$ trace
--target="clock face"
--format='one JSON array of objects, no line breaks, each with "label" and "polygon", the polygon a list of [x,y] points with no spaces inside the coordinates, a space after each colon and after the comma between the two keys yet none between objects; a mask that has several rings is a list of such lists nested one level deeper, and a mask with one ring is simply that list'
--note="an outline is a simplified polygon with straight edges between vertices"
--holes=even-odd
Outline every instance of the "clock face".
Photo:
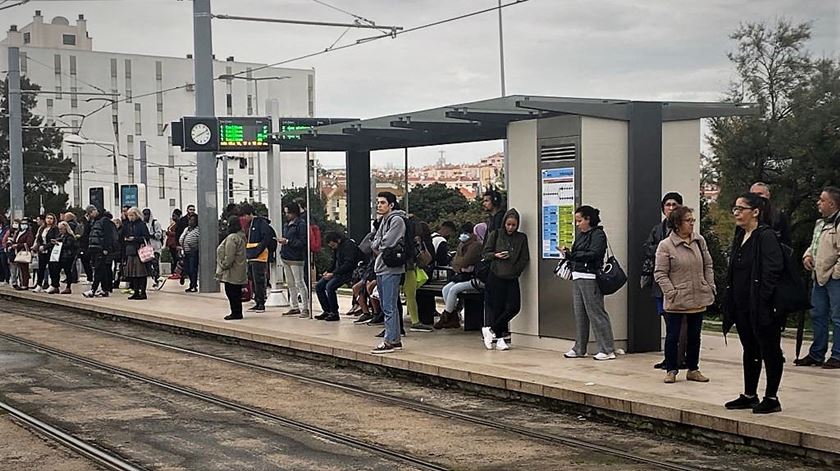
[{"label": "clock face", "polygon": [[210,141],[212,132],[210,128],[206,125],[202,123],[198,123],[191,128],[191,137],[194,143],[201,145],[205,145]]}]

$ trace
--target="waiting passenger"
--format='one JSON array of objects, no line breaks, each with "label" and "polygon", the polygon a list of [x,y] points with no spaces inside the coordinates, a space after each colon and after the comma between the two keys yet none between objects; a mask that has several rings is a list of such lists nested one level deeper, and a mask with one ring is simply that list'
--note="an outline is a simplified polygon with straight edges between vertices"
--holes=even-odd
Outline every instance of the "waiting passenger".
[{"label": "waiting passenger", "polygon": [[394,194],[386,191],[378,193],[376,205],[377,214],[382,218],[381,224],[372,243],[373,250],[376,255],[375,268],[377,279],[377,289],[384,317],[385,330],[382,341],[372,350],[372,354],[386,354],[402,349],[400,322],[398,311],[400,278],[405,274],[404,258],[399,258],[400,246],[405,236],[405,212],[400,210]]},{"label": "waiting passenger", "polygon": [[519,278],[530,260],[527,235],[518,231],[520,224],[520,214],[512,208],[505,213],[502,229],[493,232],[486,240],[483,249],[483,259],[490,261],[490,272],[486,283],[487,305],[491,312],[485,314],[485,325],[482,329],[483,342],[487,349],[493,349],[494,339],[498,350],[508,350],[510,347],[504,339],[510,321],[519,313],[521,306],[521,298]]},{"label": "waiting passenger", "polygon": [[[283,236],[277,240],[281,247],[281,260],[288,286],[291,308],[282,315],[297,315],[302,318],[309,318],[309,290],[306,282],[305,269],[307,254],[308,231],[305,220],[301,216],[301,208],[296,202],[286,204],[283,211],[287,222],[283,229]],[[299,294],[301,302],[297,301]]]},{"label": "waiting passenger", "polygon": [[[73,281],[73,275],[74,267],[78,251],[78,243],[75,236],[69,224],[64,221],[58,222],[58,236],[52,241],[53,245],[53,252],[58,251],[58,257],[48,254],[50,258],[49,266],[50,276],[50,286],[46,292],[52,294],[52,293],[71,294],[71,285]],[[63,269],[66,279],[66,286],[64,290],[59,291],[59,286],[60,274]]]},{"label": "waiting passenger", "polygon": [[230,313],[223,318],[226,320],[239,320],[243,319],[242,304],[242,291],[248,280],[248,263],[246,259],[246,242],[245,235],[242,229],[239,216],[229,216],[227,223],[227,236],[218,247],[216,253],[217,266],[215,275],[216,279],[224,284],[225,292],[230,308]]},{"label": "waiting passenger", "polygon": [[[752,409],[753,413],[762,414],[782,411],[777,395],[783,372],[784,357],[781,347],[782,320],[773,315],[771,300],[784,268],[783,253],[776,234],[769,225],[766,212],[766,200],[757,194],[746,193],[738,197],[732,209],[736,225],[727,277],[727,293],[724,305],[724,317],[723,330],[725,335],[734,324],[743,347],[744,392],[736,399],[724,404],[727,409]],[[756,394],[763,361],[766,372],[766,386],[764,398],[760,403]]]},{"label": "waiting passenger", "polygon": [[486,222],[488,233],[501,229],[503,225],[505,213],[503,209],[503,202],[501,193],[495,190],[490,190],[485,193],[482,198],[482,206],[489,216]]},{"label": "waiting passenger", "polygon": [[359,249],[354,241],[337,232],[330,232],[325,235],[326,242],[333,252],[331,266],[323,275],[316,285],[316,291],[322,310],[322,314],[314,317],[318,320],[335,321],[340,320],[337,290],[350,281],[353,271],[362,257]]},{"label": "waiting passenger", "polygon": [[602,268],[608,244],[605,232],[601,226],[600,210],[586,205],[576,209],[574,216],[579,233],[575,240],[571,251],[562,248],[566,253],[566,257],[571,263],[574,296],[573,300],[576,323],[576,334],[574,347],[563,355],[567,358],[586,358],[591,323],[600,351],[592,358],[596,360],[615,360],[614,338],[610,318],[604,307],[604,296],[598,284],[596,273]]},{"label": "waiting passenger", "polygon": [[695,218],[691,209],[683,205],[673,210],[668,217],[668,225],[671,230],[670,235],[658,244],[654,276],[663,293],[666,328],[665,355],[666,363],[666,372],[665,383],[675,383],[678,372],[679,361],[678,354],[678,345],[682,323],[687,322],[686,361],[688,372],[686,376],[687,381],[706,382],[710,381],[699,370],[699,361],[703,316],[708,306],[714,303],[716,289],[714,279],[713,263],[705,239],[694,231]]},{"label": "waiting passenger", "polygon": [[[180,235],[179,244],[183,251],[184,261],[190,284],[184,292],[191,293],[197,292],[198,277],[200,254],[199,255],[200,245],[200,229],[198,225],[198,216],[195,212],[188,215],[188,225]],[[183,285],[184,278],[182,276],[181,281]]]},{"label": "waiting passenger", "polygon": [[132,207],[126,213],[127,219],[122,228],[122,238],[124,242],[125,257],[125,277],[129,279],[130,287],[133,292],[132,296],[127,299],[136,300],[143,300],[147,299],[146,291],[147,285],[147,280],[149,273],[145,264],[140,259],[138,252],[141,246],[149,243],[150,236],[148,228],[142,219],[142,214],[138,208]]},{"label": "waiting passenger", "polygon": [[42,221],[37,230],[37,234],[35,240],[35,246],[38,256],[38,261],[36,275],[36,284],[34,292],[41,292],[45,290],[49,287],[48,278],[48,273],[50,254],[54,244],[52,241],[58,238],[58,232],[55,215],[51,213],[47,213],[43,218],[38,218]]},{"label": "waiting passenger", "polygon": [[431,272],[434,267],[434,250],[430,226],[425,222],[412,220],[407,221],[409,225],[413,224],[414,228],[416,248],[416,258],[407,264],[403,289],[406,299],[406,306],[411,322],[409,329],[412,332],[433,332],[434,306],[429,306],[422,318],[417,299],[417,288],[419,287],[416,270],[425,270],[427,277],[431,277]]},{"label": "waiting passenger", "polygon": [[482,244],[474,232],[475,228],[471,223],[465,223],[461,228],[457,250],[452,262],[452,268],[453,272],[449,283],[442,288],[442,294],[444,299],[445,307],[438,322],[434,324],[434,329],[460,328],[460,321],[456,309],[459,294],[475,288],[474,267],[482,258]]}]

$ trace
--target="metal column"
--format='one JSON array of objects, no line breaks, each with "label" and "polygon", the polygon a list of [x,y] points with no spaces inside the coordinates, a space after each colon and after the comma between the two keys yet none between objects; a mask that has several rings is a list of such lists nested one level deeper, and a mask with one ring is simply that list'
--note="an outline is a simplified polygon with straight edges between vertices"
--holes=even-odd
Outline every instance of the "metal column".
[{"label": "metal column", "polygon": [[371,167],[369,151],[347,151],[346,156],[347,182],[347,218],[348,236],[359,242],[371,229]]},{"label": "metal column", "polygon": [[629,105],[628,142],[628,258],[625,265],[628,276],[627,290],[628,342],[628,352],[660,351],[661,347],[661,323],[660,316],[656,315],[653,300],[647,290],[642,290],[640,286],[641,268],[644,255],[643,246],[652,227],[660,221],[660,204],[662,181],[662,103],[634,102]]},{"label": "metal column", "polygon": [[20,76],[20,70],[19,47],[8,47],[8,96],[10,163],[10,213],[12,219],[23,217],[25,201],[23,171],[22,126]]},{"label": "metal column", "polygon": [[[197,199],[196,203],[199,221],[199,228],[202,235],[199,250],[199,288],[202,293],[219,292],[219,285],[214,277],[216,265],[215,260],[215,251],[217,244],[218,225],[217,190],[217,176],[214,152],[197,152]],[[214,103],[214,78],[212,49],[211,0],[193,0],[194,38],[194,68],[196,116],[207,117],[215,116]]]}]

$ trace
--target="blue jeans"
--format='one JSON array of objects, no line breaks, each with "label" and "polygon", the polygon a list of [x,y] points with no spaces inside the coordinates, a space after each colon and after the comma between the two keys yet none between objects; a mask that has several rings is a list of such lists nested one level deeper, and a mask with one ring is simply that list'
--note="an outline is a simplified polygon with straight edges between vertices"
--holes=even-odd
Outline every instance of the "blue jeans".
[{"label": "blue jeans", "polygon": [[823,361],[828,350],[829,330],[829,320],[833,325],[833,346],[831,352],[831,357],[840,361],[840,279],[830,279],[823,287],[815,282],[812,291],[811,302],[813,306],[811,316],[814,339],[808,355],[818,361]]},{"label": "blue jeans", "polygon": [[683,318],[687,318],[687,336],[685,349],[686,365],[689,371],[698,370],[701,341],[701,335],[704,313],[693,313],[689,314],[681,313],[673,313],[665,312],[666,329],[665,352],[666,371],[678,371],[679,368],[678,347]]},{"label": "blue jeans", "polygon": [[384,274],[382,275],[377,275],[377,289],[379,293],[381,306],[384,317],[385,331],[384,340],[392,344],[400,341],[400,316],[398,310],[401,274]]},{"label": "blue jeans", "polygon": [[349,275],[345,275],[343,276],[335,276],[329,280],[322,278],[316,285],[316,292],[321,306],[322,312],[326,313],[339,314],[339,307],[336,290],[351,280]]},{"label": "blue jeans", "polygon": [[189,277],[189,288],[197,288],[197,282],[199,263],[199,252],[197,251],[185,252],[185,260],[187,273]]}]

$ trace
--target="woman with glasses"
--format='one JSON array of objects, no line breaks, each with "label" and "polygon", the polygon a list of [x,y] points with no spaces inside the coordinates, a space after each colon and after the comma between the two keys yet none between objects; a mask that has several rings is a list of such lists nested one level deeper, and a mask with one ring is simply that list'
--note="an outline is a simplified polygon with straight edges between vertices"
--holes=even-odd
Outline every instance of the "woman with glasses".
[{"label": "woman with glasses", "polygon": [[[735,325],[743,350],[744,392],[736,399],[725,404],[726,409],[752,409],[753,413],[762,414],[782,411],[777,395],[782,376],[784,359],[781,347],[781,331],[784,320],[774,314],[772,299],[784,268],[783,252],[776,235],[768,223],[767,200],[754,193],[745,193],[738,197],[732,210],[737,225],[731,250],[727,278],[727,294],[724,303],[724,335]],[[763,401],[758,401],[757,390],[763,361],[766,375],[766,387]]]},{"label": "woman with glasses", "polygon": [[655,257],[654,279],[663,292],[664,314],[666,325],[665,358],[665,383],[675,383],[678,372],[678,346],[681,328],[685,319],[687,325],[686,348],[687,381],[704,382],[710,381],[699,370],[699,361],[703,316],[708,306],[714,303],[715,287],[712,261],[705,239],[694,231],[695,220],[692,209],[681,205],[669,213],[667,221],[671,233],[658,244]]}]

